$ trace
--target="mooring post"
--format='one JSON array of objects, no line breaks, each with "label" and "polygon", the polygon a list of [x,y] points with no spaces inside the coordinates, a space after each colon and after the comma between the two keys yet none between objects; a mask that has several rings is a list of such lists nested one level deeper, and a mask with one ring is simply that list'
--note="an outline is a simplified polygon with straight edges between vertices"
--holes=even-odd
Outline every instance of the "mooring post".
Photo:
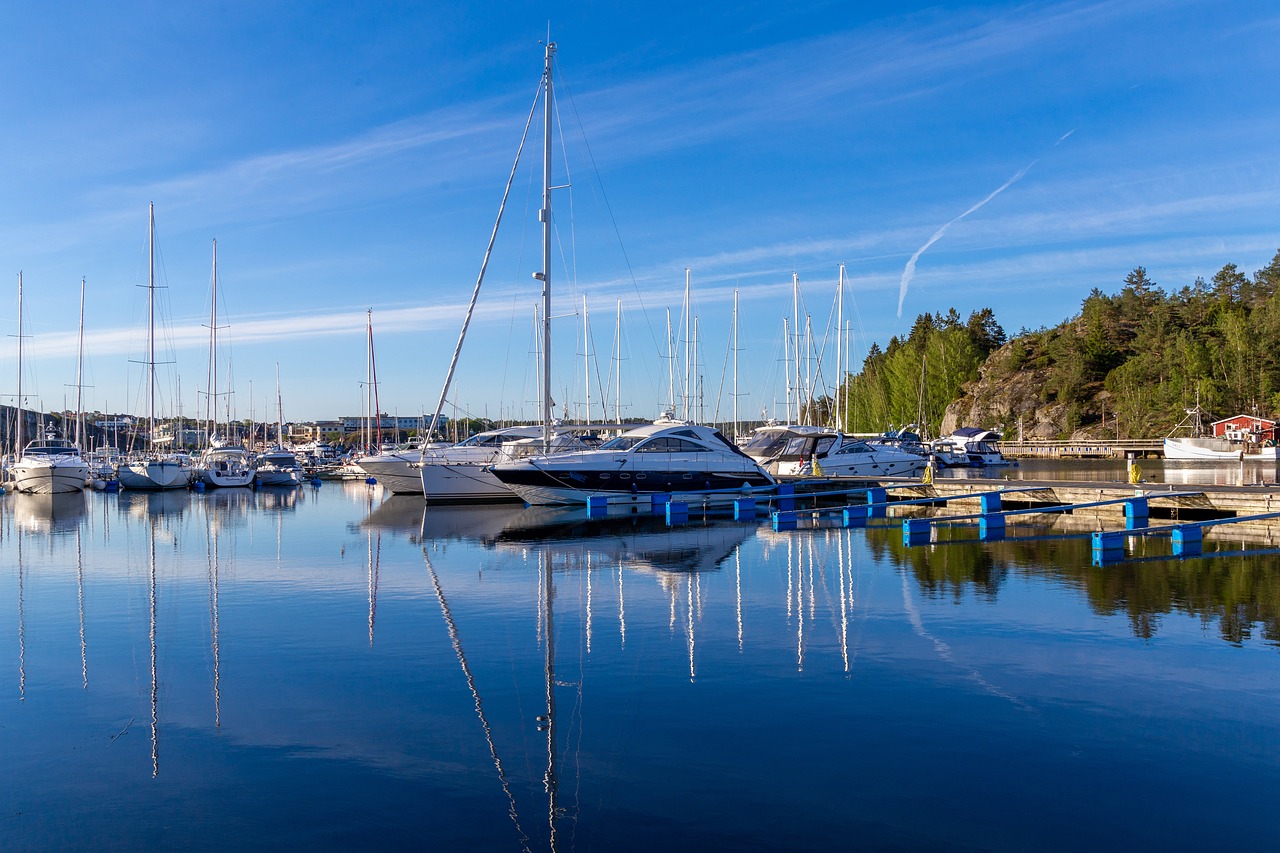
[{"label": "mooring post", "polygon": [[1172,550],[1174,556],[1183,557],[1201,556],[1203,544],[1203,533],[1201,525],[1189,524],[1176,526],[1171,532]]},{"label": "mooring post", "polygon": [[1123,560],[1125,555],[1124,546],[1124,533],[1119,531],[1095,531],[1092,535],[1092,563],[1096,566],[1102,566]]},{"label": "mooring post", "polygon": [[1148,526],[1149,513],[1147,497],[1130,499],[1125,502],[1126,530],[1140,529]]},{"label": "mooring post", "polygon": [[979,523],[979,540],[984,541],[999,541],[1005,538],[1006,527],[1005,518],[1002,514],[992,513],[981,516]]},{"label": "mooring post", "polygon": [[864,507],[845,507],[842,512],[842,516],[843,526],[847,528],[862,528],[866,527],[867,519],[867,509]]},{"label": "mooring post", "polygon": [[875,487],[867,490],[867,517],[874,518],[883,518],[887,516],[886,503],[887,505],[887,490],[881,487]]},{"label": "mooring post", "polygon": [[903,520],[903,545],[911,546],[929,543],[931,519],[925,518],[909,518]]},{"label": "mooring post", "polygon": [[607,496],[603,495],[591,495],[587,497],[586,511],[589,519],[602,517],[607,514],[608,502]]}]

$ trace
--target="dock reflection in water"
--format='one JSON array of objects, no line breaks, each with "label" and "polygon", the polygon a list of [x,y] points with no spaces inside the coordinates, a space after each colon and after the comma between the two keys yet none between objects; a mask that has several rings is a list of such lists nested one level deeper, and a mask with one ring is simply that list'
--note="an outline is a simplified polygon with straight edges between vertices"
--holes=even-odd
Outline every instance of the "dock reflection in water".
[{"label": "dock reflection in water", "polygon": [[0,696],[0,745],[9,771],[0,786],[6,847],[424,847],[440,849],[840,849],[852,846],[1033,848],[1213,846],[1221,841],[1220,815],[1233,813],[1232,842],[1261,846],[1280,832],[1270,805],[1279,791],[1280,569],[1273,558],[1235,555],[1090,567],[1088,541],[1060,519],[993,544],[972,541],[972,531],[942,529],[935,544],[904,548],[899,524],[775,532],[764,526],[696,516],[677,528],[641,514],[587,521],[580,510],[430,506],[356,483],[265,496],[260,492],[89,494],[76,512],[0,498],[0,646],[12,650],[8,697]]}]

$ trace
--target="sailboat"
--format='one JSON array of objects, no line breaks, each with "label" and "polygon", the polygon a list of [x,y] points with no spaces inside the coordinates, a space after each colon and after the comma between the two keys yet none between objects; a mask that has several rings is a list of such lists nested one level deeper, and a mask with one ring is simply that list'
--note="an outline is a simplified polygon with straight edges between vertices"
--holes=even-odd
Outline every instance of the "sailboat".
[{"label": "sailboat", "polygon": [[354,460],[354,466],[366,475],[375,479],[385,489],[394,494],[420,494],[422,490],[421,480],[415,467],[422,459],[427,437],[416,447],[402,447],[384,448],[381,438],[382,416],[378,402],[376,363],[373,332],[372,309],[367,312],[367,346],[366,353],[367,379],[365,383],[367,400],[366,406],[364,443],[367,448],[377,448]]},{"label": "sailboat", "polygon": [[[209,364],[210,392],[208,396],[209,416],[209,445],[201,455],[199,465],[199,477],[206,486],[217,487],[252,487],[256,477],[255,461],[247,449],[229,438],[224,438],[217,435],[216,414],[217,336],[217,255],[215,238],[213,245],[211,331]],[[228,411],[228,432],[230,432],[230,415]]]},{"label": "sailboat", "polygon": [[489,467],[495,463],[510,462],[535,453],[548,454],[600,446],[589,428],[560,426],[553,419],[551,393],[551,354],[552,140],[554,122],[553,73],[554,42],[547,44],[541,85],[528,119],[477,279],[428,433],[434,434],[444,406],[520,160],[525,140],[540,101],[544,112],[544,133],[542,206],[538,214],[542,227],[542,270],[533,276],[542,283],[541,328],[542,367],[540,381],[541,425],[515,427],[478,434],[455,446],[423,452],[418,466],[425,500],[438,503],[511,501],[521,499]]},{"label": "sailboat", "polygon": [[257,460],[257,476],[259,484],[271,486],[296,486],[302,482],[302,470],[294,453],[284,446],[283,418],[279,379],[279,364],[276,369],[277,419],[277,441],[274,446],[259,454]]},{"label": "sailboat", "polygon": [[87,482],[89,470],[77,446],[59,437],[50,425],[43,440],[35,440],[23,447],[22,441],[24,420],[22,409],[22,301],[23,289],[21,271],[18,278],[18,390],[16,448],[21,448],[10,470],[14,488],[20,492],[39,494],[57,494],[83,491]]},{"label": "sailboat", "polygon": [[157,490],[186,488],[191,484],[194,474],[192,462],[188,455],[179,453],[160,454],[156,449],[156,429],[155,406],[156,391],[155,328],[155,231],[154,203],[149,204],[148,242],[149,246],[148,310],[148,378],[147,391],[148,413],[148,451],[131,459],[117,467],[116,476],[121,487],[126,489]]}]

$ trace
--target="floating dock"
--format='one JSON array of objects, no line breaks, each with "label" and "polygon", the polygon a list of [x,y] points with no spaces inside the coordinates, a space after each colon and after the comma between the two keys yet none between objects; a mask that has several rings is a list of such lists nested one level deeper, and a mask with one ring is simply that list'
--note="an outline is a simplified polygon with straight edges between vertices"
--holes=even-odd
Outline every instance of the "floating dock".
[{"label": "floating dock", "polygon": [[980,512],[980,494],[1003,490],[1002,503],[1011,507],[1096,504],[1115,500],[1114,512],[1123,512],[1121,501],[1134,498],[1161,499],[1151,506],[1151,515],[1163,518],[1201,520],[1263,514],[1280,511],[1280,485],[1240,486],[1193,484],[1124,483],[1097,481],[1027,480],[938,478],[928,484],[917,481],[913,487],[908,481],[885,481],[879,485],[894,485],[893,496],[914,499],[933,497],[963,506],[966,500],[972,501],[972,506]]}]

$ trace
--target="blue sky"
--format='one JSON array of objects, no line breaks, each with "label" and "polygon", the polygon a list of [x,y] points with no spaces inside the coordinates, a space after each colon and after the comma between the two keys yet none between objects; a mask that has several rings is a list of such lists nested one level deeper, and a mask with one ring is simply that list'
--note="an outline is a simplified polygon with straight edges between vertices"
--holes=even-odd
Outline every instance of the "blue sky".
[{"label": "blue sky", "polygon": [[[782,317],[791,315],[794,271],[817,346],[831,324],[838,264],[845,263],[855,366],[870,343],[907,331],[918,312],[991,307],[1008,332],[1060,322],[1096,287],[1113,293],[1136,265],[1169,290],[1233,263],[1252,274],[1280,249],[1280,3],[1111,2],[940,4],[831,2],[783,4],[429,3],[7,4],[0,12],[6,47],[0,57],[0,268],[11,276],[0,301],[0,395],[15,393],[16,273],[24,271],[27,404],[52,409],[71,399],[80,277],[87,278],[85,407],[143,411],[147,202],[155,201],[162,290],[162,411],[198,412],[206,382],[211,240],[219,240],[220,387],[231,374],[238,417],[274,406],[274,366],[279,363],[286,419],[328,418],[361,411],[366,309],[373,309],[381,409],[407,416],[433,409],[540,74],[548,21],[557,44],[558,116],[556,216],[553,392],[561,411],[578,414],[585,399],[582,301],[588,301],[594,415],[612,370],[617,301],[622,300],[622,415],[652,417],[669,396],[665,309],[680,327],[685,267],[691,269],[705,418],[732,411],[728,345],[734,288],[739,289],[739,411],[783,413]],[[541,250],[536,220],[540,150],[532,144],[518,177],[457,376],[455,402],[476,415],[535,414],[532,328]],[[825,377],[834,374],[834,332],[827,334]],[[898,317],[905,271],[916,258]]]}]

